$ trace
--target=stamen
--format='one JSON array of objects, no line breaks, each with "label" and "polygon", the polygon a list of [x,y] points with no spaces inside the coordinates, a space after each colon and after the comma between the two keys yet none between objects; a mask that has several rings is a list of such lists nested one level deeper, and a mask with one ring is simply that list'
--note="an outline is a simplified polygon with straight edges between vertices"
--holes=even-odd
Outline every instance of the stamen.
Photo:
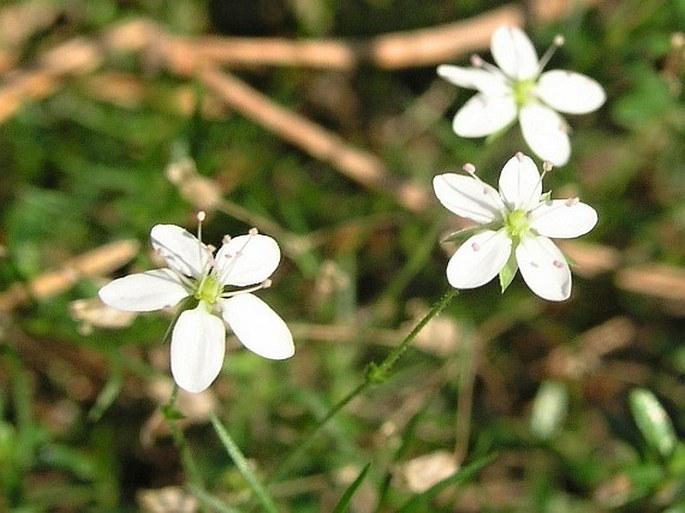
[{"label": "stamen", "polygon": [[462,169],[467,173],[474,178],[476,178],[475,174],[476,170],[475,166],[474,165],[470,163],[465,163]]},{"label": "stamen", "polygon": [[224,299],[238,294],[255,292],[255,291],[270,287],[271,285],[271,280],[267,279],[260,283],[251,287],[245,288],[243,289],[230,291],[222,293],[221,296]]},{"label": "stamen", "polygon": [[487,71],[495,74],[499,76],[503,76],[503,71],[496,66],[484,60],[477,54],[471,54],[470,61],[473,67]]},{"label": "stamen", "polygon": [[196,214],[196,218],[198,222],[198,227],[197,236],[198,240],[202,241],[202,224],[206,218],[206,214],[204,211],[200,211]]},{"label": "stamen", "polygon": [[[215,267],[215,272],[218,278],[222,283],[226,283],[226,278],[231,271],[234,265],[231,261],[225,264],[223,262],[219,262]],[[253,237],[258,234],[257,228],[251,228],[248,232],[248,237],[243,246],[233,253],[224,255],[225,258],[234,262],[242,255],[243,251],[252,238]],[[231,240],[230,236],[226,235],[224,237],[224,244]]]},{"label": "stamen", "polygon": [[555,53],[556,49],[564,45],[565,41],[564,37],[560,34],[554,37],[553,43],[548,49],[542,57],[539,62],[538,74],[542,71],[546,66],[549,62],[554,53]]},{"label": "stamen", "polygon": [[226,244],[231,240],[231,236],[227,234],[225,235],[224,235],[222,240],[222,244]]},{"label": "stamen", "polygon": [[523,162],[524,160],[525,155],[520,151],[518,151],[515,155],[515,156],[519,162]]},{"label": "stamen", "polygon": [[572,198],[568,198],[565,203],[565,204],[567,207],[571,207],[579,203],[579,199],[578,197],[574,197]]},{"label": "stamen", "polygon": [[540,179],[541,183],[548,173],[552,171],[553,167],[554,167],[552,163],[548,161],[543,161],[542,166],[542,171]]}]

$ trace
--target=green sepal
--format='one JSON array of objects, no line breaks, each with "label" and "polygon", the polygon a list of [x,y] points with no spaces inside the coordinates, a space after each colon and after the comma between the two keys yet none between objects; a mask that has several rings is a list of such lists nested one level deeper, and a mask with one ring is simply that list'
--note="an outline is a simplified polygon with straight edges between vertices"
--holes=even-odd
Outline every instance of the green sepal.
[{"label": "green sepal", "polygon": [[487,136],[485,140],[485,145],[489,145],[496,140],[512,127],[514,124],[514,122],[512,122],[503,127],[495,132],[492,133]]},{"label": "green sepal", "polygon": [[512,249],[510,256],[506,263],[499,273],[499,278],[502,294],[508,288],[517,272],[518,266],[515,255],[515,251]]},{"label": "green sepal", "polygon": [[469,237],[481,231],[486,230],[496,230],[501,227],[501,223],[497,223],[493,222],[493,223],[482,224],[461,229],[451,233],[440,241],[443,242],[453,242],[466,240]]}]

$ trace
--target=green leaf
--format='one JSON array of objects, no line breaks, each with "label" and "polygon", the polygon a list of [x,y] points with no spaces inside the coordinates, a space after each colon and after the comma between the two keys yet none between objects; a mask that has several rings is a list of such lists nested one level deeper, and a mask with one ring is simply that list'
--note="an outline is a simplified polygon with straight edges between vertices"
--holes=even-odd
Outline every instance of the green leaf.
[{"label": "green leaf", "polygon": [[362,470],[358,476],[355,480],[345,491],[343,495],[333,511],[333,513],[342,513],[348,509],[350,502],[356,491],[363,481],[370,468],[371,464],[372,463],[368,463]]},{"label": "green leaf", "polygon": [[650,447],[658,452],[662,457],[667,458],[673,453],[677,440],[672,423],[666,412],[656,397],[648,390],[639,388],[631,391],[629,399],[631,411],[635,421],[640,431]]}]

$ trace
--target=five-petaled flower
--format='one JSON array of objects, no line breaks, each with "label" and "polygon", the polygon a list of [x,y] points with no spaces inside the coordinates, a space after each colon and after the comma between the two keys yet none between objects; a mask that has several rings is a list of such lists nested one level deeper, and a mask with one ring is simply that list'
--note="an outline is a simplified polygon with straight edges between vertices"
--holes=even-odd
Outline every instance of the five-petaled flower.
[{"label": "five-petaled flower", "polygon": [[[475,168],[469,164],[463,167],[469,176],[450,173],[438,175],[433,180],[434,190],[439,201],[448,209],[459,216],[475,221],[479,225],[449,260],[446,277],[453,287],[461,289],[475,288],[488,282],[499,273],[502,292],[507,288],[519,268],[525,282],[535,294],[547,300],[560,301],[569,298],[571,290],[571,273],[563,254],[549,238],[574,238],[589,232],[597,223],[597,213],[593,208],[575,198],[551,200],[549,193],[542,195],[542,177],[535,163],[528,157],[519,152],[504,165],[499,180],[499,191],[481,181],[475,174]],[[547,163],[543,167],[545,172],[552,167]]]},{"label": "five-petaled flower", "polygon": [[563,43],[563,37],[557,36],[553,46],[540,61],[530,39],[518,28],[511,26],[501,26],[494,31],[491,42],[491,53],[499,68],[484,61],[478,55],[472,58],[473,67],[467,68],[449,65],[441,65],[436,69],[439,75],[453,84],[479,91],[457,113],[453,121],[453,128],[456,134],[465,137],[481,137],[496,133],[506,128],[518,118],[524,139],[533,152],[541,158],[557,166],[566,164],[571,152],[567,122],[557,113],[582,114],[592,112],[603,104],[606,97],[603,89],[596,81],[582,74],[561,70],[542,71],[551,56],[553,49]]},{"label": "five-petaled flower", "polygon": [[218,375],[223,364],[225,349],[225,321],[245,347],[263,357],[276,360],[288,358],[294,354],[294,345],[291,333],[285,323],[268,305],[251,293],[270,284],[268,279],[278,266],[280,259],[280,249],[275,240],[253,230],[248,234],[226,239],[214,257],[213,250],[183,228],[173,225],[158,224],[151,229],[152,246],[164,259],[169,267],[131,275],[110,282],[98,292],[104,304],[126,311],[147,312],[174,306],[186,298],[193,298],[196,307],[181,312],[173,329],[170,352],[171,370],[177,384],[187,391],[196,393],[206,389]]}]

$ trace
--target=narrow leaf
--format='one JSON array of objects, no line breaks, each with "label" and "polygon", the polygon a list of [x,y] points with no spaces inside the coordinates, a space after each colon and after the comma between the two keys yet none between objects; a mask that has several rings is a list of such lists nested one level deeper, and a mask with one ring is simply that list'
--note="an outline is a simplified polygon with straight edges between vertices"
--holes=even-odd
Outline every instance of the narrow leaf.
[{"label": "narrow leaf", "polygon": [[358,476],[355,480],[345,491],[342,496],[340,500],[333,511],[333,513],[344,513],[347,509],[356,491],[363,481],[370,468],[371,464],[372,463],[368,463],[362,470]]},{"label": "narrow leaf", "polygon": [[451,476],[439,482],[424,492],[410,499],[397,513],[413,513],[419,511],[429,511],[426,507],[428,501],[450,486],[456,484],[467,481],[475,476],[476,473],[489,464],[498,456],[496,454],[492,454],[479,459],[460,469]]},{"label": "narrow leaf", "polygon": [[630,406],[634,419],[643,436],[647,442],[649,446],[656,450],[662,457],[669,457],[674,450],[677,440],[671,420],[663,407],[655,396],[648,390],[640,388],[631,391],[629,398]]},{"label": "narrow leaf", "polygon": [[210,413],[210,419],[214,428],[222,443],[238,469],[262,505],[265,511],[269,513],[278,513],[278,510],[273,500],[268,494],[256,475],[250,467],[248,462],[227,431],[217,418],[214,413]]}]

